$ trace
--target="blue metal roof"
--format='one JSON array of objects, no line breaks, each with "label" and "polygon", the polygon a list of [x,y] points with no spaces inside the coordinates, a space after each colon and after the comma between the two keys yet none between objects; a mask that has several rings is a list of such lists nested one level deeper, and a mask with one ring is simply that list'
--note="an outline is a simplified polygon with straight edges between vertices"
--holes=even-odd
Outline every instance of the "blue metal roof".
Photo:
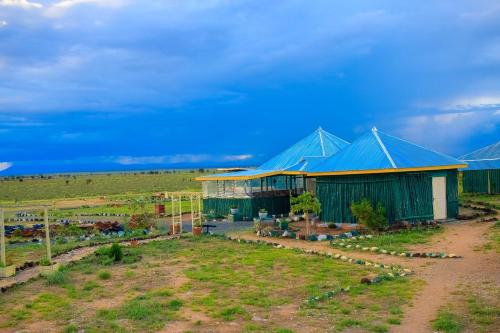
[{"label": "blue metal roof", "polygon": [[298,163],[285,170],[290,172],[293,171],[306,172],[313,169],[315,167],[319,164],[327,159],[329,157],[316,157],[306,156]]},{"label": "blue metal roof", "polygon": [[330,173],[353,171],[366,171],[379,170],[383,172],[397,171],[397,169],[437,167],[444,167],[463,165],[462,162],[454,158],[422,147],[379,131],[375,127],[373,129],[356,140],[350,145],[309,170],[310,173]]},{"label": "blue metal roof", "polygon": [[302,161],[304,157],[327,157],[332,155],[349,145],[349,143],[324,130],[320,127],[311,134],[306,137],[295,144],[261,165],[258,169],[263,170],[284,170],[293,167]]},{"label": "blue metal roof", "polygon": [[468,167],[463,170],[477,170],[492,169],[496,169],[500,168],[500,141],[496,143],[482,148],[472,152],[464,155],[458,158],[468,164]]},{"label": "blue metal roof", "polygon": [[263,177],[279,173],[275,170],[267,170],[253,169],[251,170],[247,170],[235,172],[231,172],[216,174],[202,176],[195,178],[198,180],[210,180],[214,179],[221,180],[225,180],[241,178],[241,180],[255,178]]}]

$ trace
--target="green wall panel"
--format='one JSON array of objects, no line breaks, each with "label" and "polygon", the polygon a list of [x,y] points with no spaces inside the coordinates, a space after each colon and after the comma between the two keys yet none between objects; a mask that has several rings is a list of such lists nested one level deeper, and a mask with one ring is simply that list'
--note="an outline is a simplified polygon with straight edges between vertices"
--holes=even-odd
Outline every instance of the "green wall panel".
[{"label": "green wall panel", "polygon": [[433,219],[432,192],[432,176],[447,176],[447,211],[449,217],[456,217],[458,213],[458,186],[457,171],[448,171],[385,174],[317,177],[316,182],[316,194],[321,203],[322,209],[321,217],[322,221],[355,223],[356,219],[352,215],[350,207],[353,202],[357,202],[366,196],[374,205],[380,202],[386,209],[389,222],[404,220],[411,221],[421,221]]},{"label": "green wall panel", "polygon": [[496,194],[500,193],[500,169],[491,169],[487,170],[475,170],[463,171],[463,191],[466,193],[488,193],[488,172],[490,176],[490,189],[492,194]]},{"label": "green wall panel", "polygon": [[217,214],[226,216],[230,213],[230,208],[234,206],[238,207],[240,214],[247,218],[252,218],[258,216],[258,210],[264,208],[268,211],[269,215],[278,215],[283,214],[288,215],[290,208],[290,200],[288,196],[278,196],[276,197],[254,198],[209,198],[203,199],[203,213],[207,214],[212,210]]}]

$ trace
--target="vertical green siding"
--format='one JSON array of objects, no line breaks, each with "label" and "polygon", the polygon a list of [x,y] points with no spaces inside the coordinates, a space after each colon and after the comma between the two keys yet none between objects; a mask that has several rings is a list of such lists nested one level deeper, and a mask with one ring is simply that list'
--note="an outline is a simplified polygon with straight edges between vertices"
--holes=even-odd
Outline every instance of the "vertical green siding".
[{"label": "vertical green siding", "polygon": [[352,203],[360,200],[365,197],[371,200],[373,204],[382,203],[386,208],[388,220],[392,222],[402,220],[417,221],[433,219],[432,181],[432,176],[447,176],[447,209],[449,217],[456,217],[458,213],[458,186],[457,171],[449,171],[384,174],[320,177],[316,178],[316,193],[322,205],[321,220],[326,221],[356,223],[356,219],[352,215],[350,207]]},{"label": "vertical green siding", "polygon": [[488,193],[488,172],[490,175],[490,189],[492,194],[496,194],[500,193],[500,169],[489,169],[487,170],[469,170],[463,171],[463,191],[466,193]]},{"label": "vertical green siding", "polygon": [[500,169],[491,169],[490,172],[491,192],[493,194],[500,194]]},{"label": "vertical green siding", "polygon": [[203,213],[207,214],[212,210],[217,214],[226,216],[230,213],[230,208],[234,206],[238,207],[240,214],[246,218],[252,218],[258,216],[258,210],[264,208],[268,211],[269,215],[278,215],[283,214],[288,215],[290,208],[290,200],[289,196],[277,196],[275,197],[251,198],[209,198],[203,199]]},{"label": "vertical green siding", "polygon": [[458,170],[448,170],[446,177],[447,177],[446,181],[447,209],[447,214],[448,218],[455,218],[458,216],[459,212],[458,186]]}]

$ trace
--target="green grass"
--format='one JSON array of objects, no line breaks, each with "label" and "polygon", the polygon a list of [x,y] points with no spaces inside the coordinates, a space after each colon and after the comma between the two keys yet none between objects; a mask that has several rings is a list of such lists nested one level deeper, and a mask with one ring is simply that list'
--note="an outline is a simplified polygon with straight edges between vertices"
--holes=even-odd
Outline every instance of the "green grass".
[{"label": "green grass", "polygon": [[489,291],[494,293],[488,300],[484,297],[472,292],[467,292],[465,299],[458,299],[451,303],[446,307],[440,310],[436,319],[432,322],[433,328],[441,332],[452,333],[459,333],[464,331],[483,332],[490,332],[493,327],[497,327],[500,323],[500,307],[498,303],[498,288],[495,293],[494,289]]},{"label": "green grass", "polygon": [[67,274],[65,270],[59,270],[49,274],[46,278],[48,286],[49,285],[63,285],[67,283],[68,279]]},{"label": "green grass", "polygon": [[182,170],[180,171],[156,171],[152,174],[148,172],[108,173],[84,174],[52,175],[47,175],[42,178],[38,176],[10,177],[0,178],[0,201],[33,200],[61,198],[69,198],[131,193],[145,193],[168,190],[177,191],[190,189],[195,190],[201,190],[201,184],[193,179],[201,174],[196,170]]},{"label": "green grass", "polygon": [[465,326],[461,318],[457,315],[453,313],[448,310],[441,310],[438,314],[437,319],[434,320],[432,325],[434,329],[441,332],[450,333],[459,333],[463,331]]},{"label": "green grass", "polygon": [[109,280],[111,277],[111,273],[108,271],[100,271],[98,274],[99,279],[104,280]]},{"label": "green grass", "polygon": [[[71,325],[89,332],[144,332],[165,329],[170,321],[185,318],[184,311],[203,314],[207,319],[191,322],[194,331],[213,331],[219,325],[236,325],[246,331],[289,332],[287,323],[274,320],[273,312],[284,306],[294,305],[293,321],[302,321],[306,327],[314,327],[318,332],[331,327],[337,331],[348,330],[351,326],[374,332],[383,332],[387,330],[389,318],[401,318],[401,308],[408,303],[421,284],[417,279],[409,283],[410,278],[399,278],[369,286],[360,283],[361,278],[381,271],[372,267],[354,265],[323,257],[286,249],[278,249],[264,245],[241,244],[216,237],[198,237],[178,240],[152,242],[135,248],[127,248],[128,255],[143,257],[140,261],[130,264],[121,262],[105,267],[114,280],[100,285],[95,282],[95,275],[86,272],[99,272],[102,267],[97,257],[91,256],[67,267],[68,284],[47,286],[36,281],[19,286],[2,295],[0,306],[5,312],[5,316],[0,317],[0,326],[7,326],[19,331],[25,324],[42,319],[54,326],[56,331],[62,331]],[[351,286],[350,292],[310,305],[304,303],[309,297],[322,294],[341,286]],[[112,306],[95,308],[92,301],[109,300]],[[182,279],[182,283],[175,287],[172,280],[176,276]],[[251,320],[254,315],[267,320],[258,322]]]},{"label": "green grass", "polygon": [[[377,235],[370,239],[357,240],[352,242],[353,246],[358,244],[362,247],[378,247],[390,251],[404,252],[409,250],[409,246],[425,244],[429,243],[429,242],[433,236],[442,232],[443,228],[439,228],[435,229],[419,229],[404,231],[398,233]],[[351,250],[355,250],[352,247]]]}]

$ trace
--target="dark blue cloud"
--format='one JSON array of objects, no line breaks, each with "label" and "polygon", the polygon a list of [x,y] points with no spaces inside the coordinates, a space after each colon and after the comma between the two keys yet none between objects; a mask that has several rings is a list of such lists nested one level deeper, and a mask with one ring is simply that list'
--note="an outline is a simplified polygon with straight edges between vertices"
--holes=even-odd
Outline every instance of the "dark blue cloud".
[{"label": "dark blue cloud", "polygon": [[38,173],[48,171],[165,166],[212,165],[255,165],[314,130],[318,125],[348,140],[374,125],[385,131],[450,154],[457,155],[498,140],[500,119],[500,7],[493,1],[443,1],[429,6],[419,2],[381,1],[342,2],[338,1],[224,1],[220,0],[188,1],[9,1],[0,0],[0,161],[13,163],[12,168],[5,171]]}]

